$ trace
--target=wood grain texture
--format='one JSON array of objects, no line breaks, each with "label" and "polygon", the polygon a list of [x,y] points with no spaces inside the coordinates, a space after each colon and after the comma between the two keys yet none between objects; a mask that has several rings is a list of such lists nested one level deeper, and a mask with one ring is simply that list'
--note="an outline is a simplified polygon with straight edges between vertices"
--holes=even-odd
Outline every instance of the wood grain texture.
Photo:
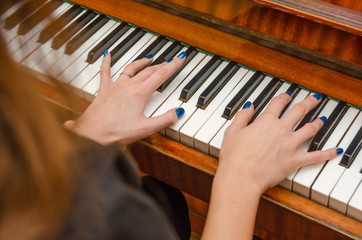
[{"label": "wood grain texture", "polygon": [[362,88],[362,82],[361,80],[298,58],[261,46],[255,43],[200,24],[129,0],[119,1],[114,0],[104,1],[98,1],[76,0],[74,2],[111,16],[131,23],[135,25],[177,40],[190,45],[218,55],[252,68],[256,69],[285,80],[296,83],[311,90],[322,93],[337,99],[342,100],[359,107],[362,107],[362,100],[361,96]]},{"label": "wood grain texture", "polygon": [[[319,8],[319,14],[303,11],[300,9],[287,8],[281,4],[270,3],[276,1],[262,0],[258,1],[244,0],[229,0],[225,1],[209,0],[201,0],[197,1],[187,0],[154,0],[152,1],[173,3],[228,22],[259,32],[269,35],[287,42],[293,43],[299,46],[359,65],[362,65],[361,52],[362,54],[362,46],[361,28],[357,26],[343,26],[335,21],[329,20],[322,14],[327,14],[324,6],[329,6],[329,15],[338,9],[341,17],[345,14],[358,23],[361,17],[362,1],[354,0],[335,1],[301,0],[299,1],[295,0],[286,2],[304,2]],[[259,4],[261,2],[271,4],[269,5]]]}]

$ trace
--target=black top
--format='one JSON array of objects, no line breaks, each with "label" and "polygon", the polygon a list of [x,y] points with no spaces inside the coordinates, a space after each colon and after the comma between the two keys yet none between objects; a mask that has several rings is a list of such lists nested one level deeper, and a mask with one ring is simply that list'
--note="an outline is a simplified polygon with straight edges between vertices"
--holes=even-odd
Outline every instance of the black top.
[{"label": "black top", "polygon": [[141,189],[141,182],[131,158],[121,151],[119,145],[114,145],[106,147],[84,139],[77,146],[77,152],[70,163],[76,167],[74,172],[75,192],[70,212],[63,230],[59,237],[61,239],[174,239],[179,239],[175,230],[165,212],[154,200]]}]

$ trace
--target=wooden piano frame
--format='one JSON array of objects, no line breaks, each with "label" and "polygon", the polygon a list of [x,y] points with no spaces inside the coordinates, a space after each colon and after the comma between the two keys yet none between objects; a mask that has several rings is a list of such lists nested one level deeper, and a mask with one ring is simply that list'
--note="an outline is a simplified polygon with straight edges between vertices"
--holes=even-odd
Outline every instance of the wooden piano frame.
[{"label": "wooden piano frame", "polygon": [[[247,66],[324,94],[344,101],[362,108],[362,84],[360,79],[315,64],[262,46],[253,42],[157,9],[129,0],[112,0],[102,1],[74,0],[75,3],[146,29],[218,55]],[[362,223],[277,186],[266,192],[261,199],[255,227],[255,234],[265,239],[362,239]],[[158,134],[156,134],[146,139],[135,143],[128,147],[140,165],[140,170],[184,191],[189,194],[206,202],[209,201],[213,177],[218,164],[218,160]],[[47,97],[58,104],[62,102],[54,89],[40,82],[40,86]],[[82,111],[89,105],[80,99],[80,107],[75,111]]]}]

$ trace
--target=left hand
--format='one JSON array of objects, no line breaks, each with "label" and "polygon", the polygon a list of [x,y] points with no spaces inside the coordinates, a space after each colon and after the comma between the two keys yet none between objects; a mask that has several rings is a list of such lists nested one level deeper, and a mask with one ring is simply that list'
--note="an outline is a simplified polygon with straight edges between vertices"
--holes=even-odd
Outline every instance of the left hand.
[{"label": "left hand", "polygon": [[123,72],[128,74],[121,74],[115,82],[112,81],[110,70],[111,57],[109,53],[103,60],[100,73],[101,78],[99,91],[95,99],[82,116],[75,120],[66,121],[64,125],[78,134],[103,144],[109,144],[117,142],[124,144],[128,144],[147,137],[163,128],[173,124],[179,119],[174,108],[159,116],[151,118],[147,118],[144,114],[144,108],[152,93],[179,68],[183,64],[185,57],[180,58],[176,57],[170,62],[165,62],[161,64],[147,67],[152,61],[152,58],[144,58],[136,61],[126,66]]}]

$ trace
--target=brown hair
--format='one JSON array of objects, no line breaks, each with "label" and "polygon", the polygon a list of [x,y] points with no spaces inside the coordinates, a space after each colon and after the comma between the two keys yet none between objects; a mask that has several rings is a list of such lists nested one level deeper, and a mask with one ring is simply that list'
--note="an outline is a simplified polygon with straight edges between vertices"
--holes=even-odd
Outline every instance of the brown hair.
[{"label": "brown hair", "polygon": [[6,45],[0,39],[0,177],[0,239],[28,239],[51,238],[56,233],[65,217],[69,208],[72,193],[70,167],[67,158],[70,147],[70,140],[56,114],[39,95],[33,77],[7,56]]}]

